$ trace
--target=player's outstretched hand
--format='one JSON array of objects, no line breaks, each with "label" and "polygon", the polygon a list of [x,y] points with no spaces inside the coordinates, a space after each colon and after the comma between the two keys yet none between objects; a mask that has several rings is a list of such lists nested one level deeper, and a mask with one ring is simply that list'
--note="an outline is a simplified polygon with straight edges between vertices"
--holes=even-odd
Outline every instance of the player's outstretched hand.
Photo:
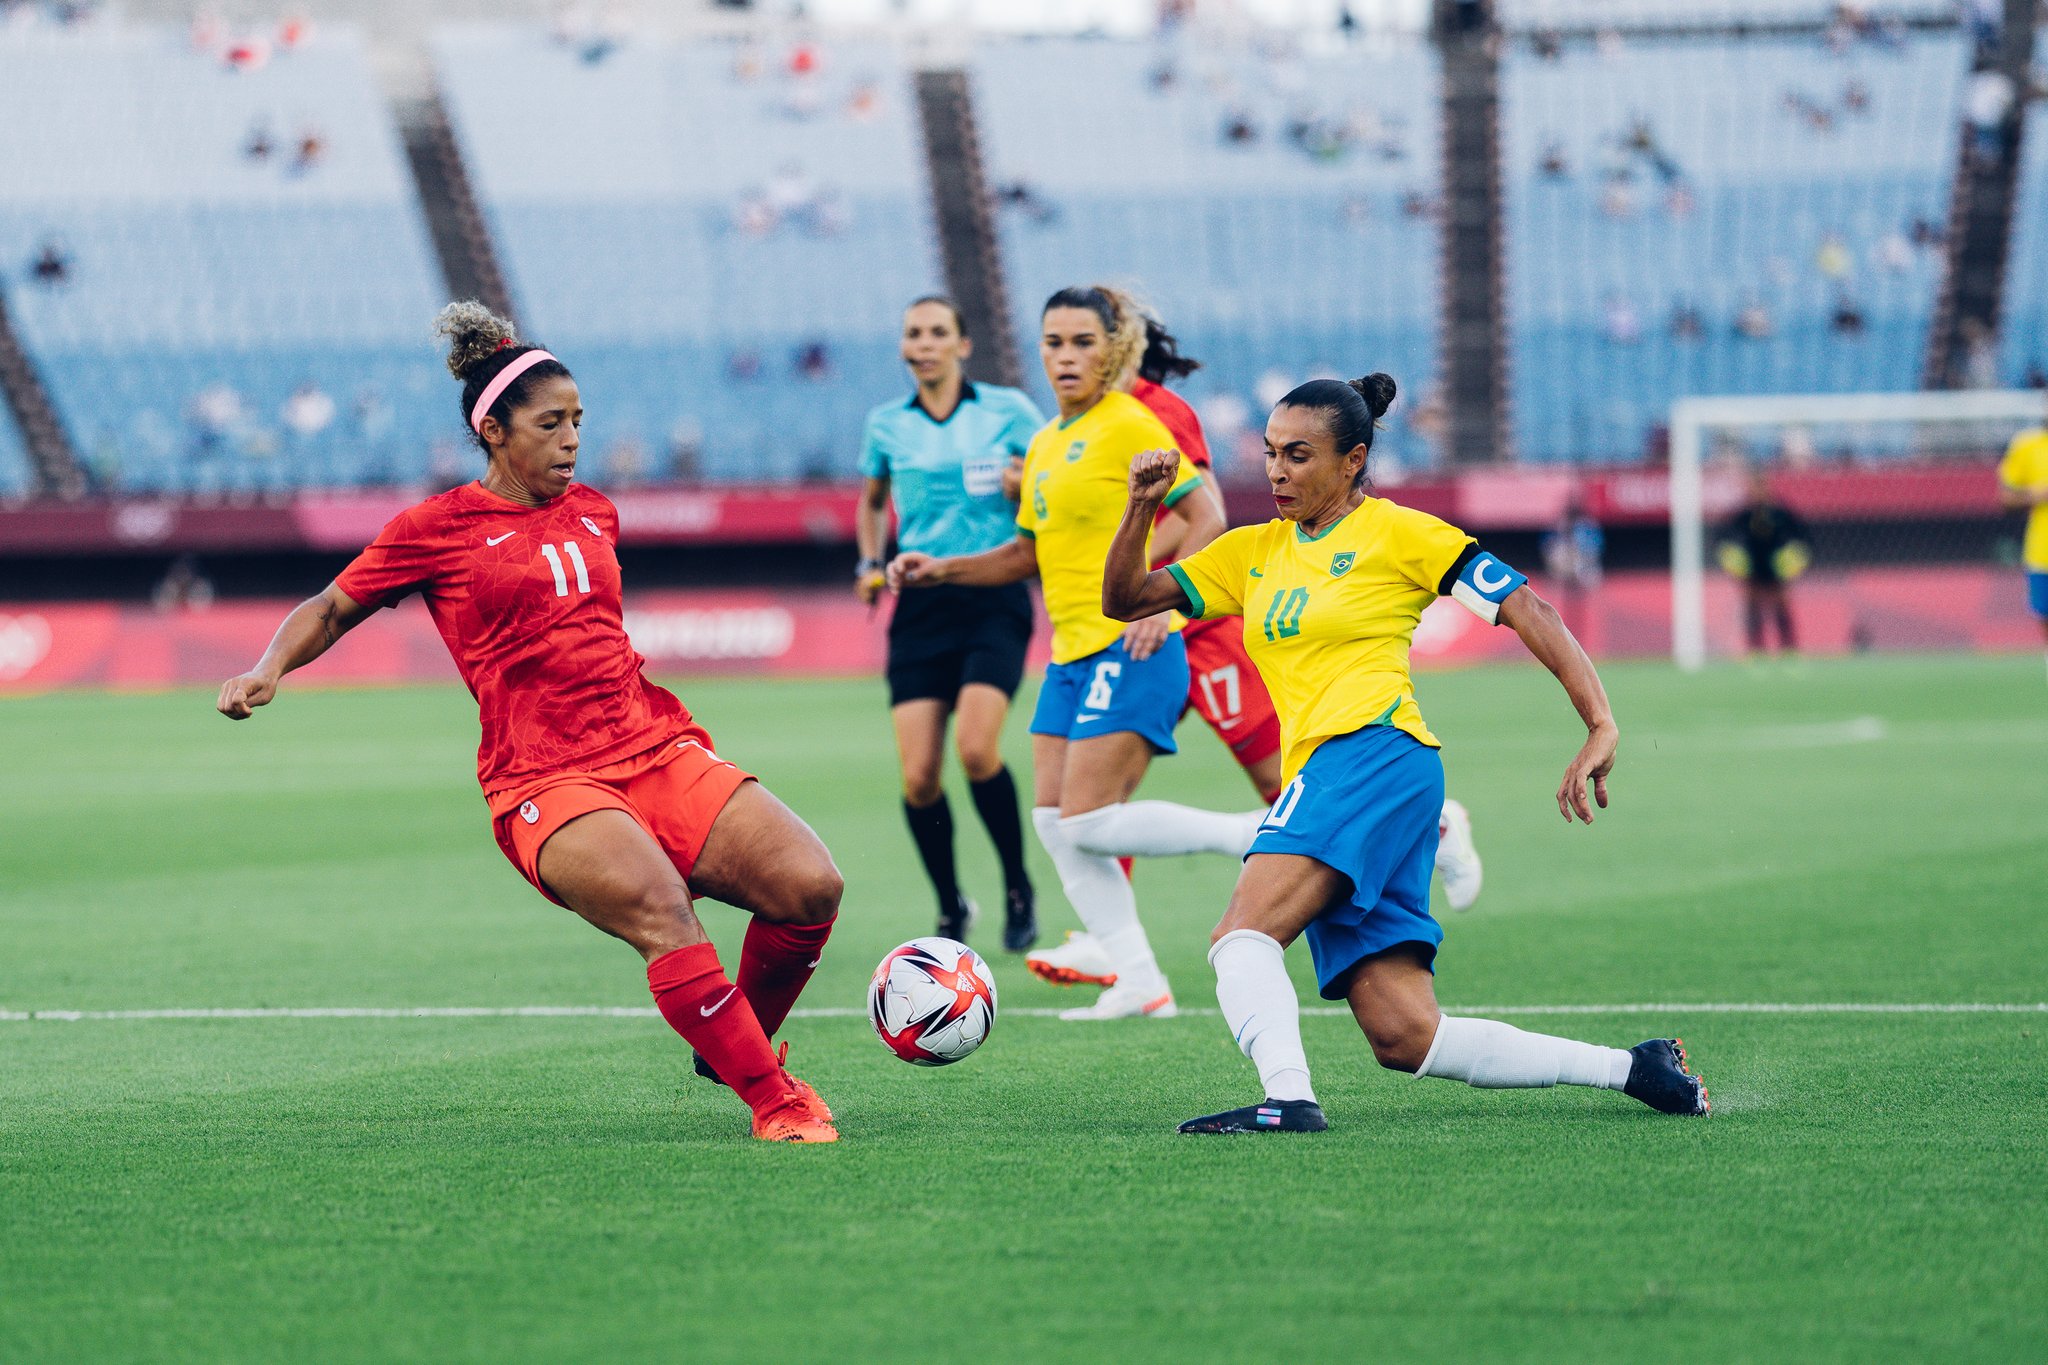
[{"label": "player's outstretched hand", "polygon": [[247,673],[228,680],[221,688],[217,702],[217,709],[224,715],[237,720],[249,718],[253,713],[253,708],[267,704],[274,698],[277,686],[275,681],[256,673]]},{"label": "player's outstretched hand", "polygon": [[1602,810],[1608,806],[1606,780],[1615,762],[1619,731],[1612,724],[1602,724],[1590,732],[1586,741],[1567,769],[1557,794],[1557,803],[1561,814],[1569,824],[1575,816],[1588,825],[1594,822],[1594,809],[1587,799],[1587,788],[1591,787],[1593,801]]},{"label": "player's outstretched hand", "polygon": [[1142,618],[1127,625],[1121,637],[1132,660],[1144,661],[1156,653],[1170,633],[1171,612],[1162,612],[1155,615]]},{"label": "player's outstretched hand", "polygon": [[854,590],[859,601],[864,605],[873,607],[886,586],[886,578],[884,572],[873,571],[863,574],[857,574],[855,578]]},{"label": "player's outstretched hand", "polygon": [[1154,449],[1141,452],[1133,458],[1130,470],[1130,495],[1134,502],[1152,504],[1162,502],[1172,486],[1180,463],[1180,453],[1174,449]]},{"label": "player's outstretched hand", "polygon": [[900,592],[906,587],[930,586],[937,579],[926,576],[937,561],[935,556],[918,552],[907,552],[899,555],[888,564],[886,571],[886,585],[890,591]]},{"label": "player's outstretched hand", "polygon": [[1002,475],[1002,488],[1005,499],[1014,503],[1019,502],[1021,498],[1025,462],[1023,457],[1013,455],[1004,468]]}]

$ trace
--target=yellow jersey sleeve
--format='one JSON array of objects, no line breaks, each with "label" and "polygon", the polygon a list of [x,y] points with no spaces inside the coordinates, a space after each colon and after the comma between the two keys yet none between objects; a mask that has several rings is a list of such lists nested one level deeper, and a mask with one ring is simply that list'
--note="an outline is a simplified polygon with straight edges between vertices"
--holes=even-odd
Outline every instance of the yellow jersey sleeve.
[{"label": "yellow jersey sleeve", "polygon": [[1442,594],[1448,587],[1447,578],[1468,546],[1477,545],[1473,537],[1435,516],[1396,504],[1391,506],[1387,523],[1388,553],[1394,567],[1413,583],[1434,593]]},{"label": "yellow jersey sleeve", "polygon": [[1166,571],[1176,579],[1189,600],[1189,615],[1201,620],[1243,614],[1243,593],[1263,526],[1246,526],[1229,530],[1201,549],[1167,567]]},{"label": "yellow jersey sleeve", "polygon": [[1044,506],[1043,494],[1038,490],[1035,474],[1039,464],[1038,455],[1040,444],[1036,439],[1027,447],[1019,491],[1019,506],[1016,522],[1020,534],[1027,539],[1036,539]]},{"label": "yellow jersey sleeve", "polygon": [[1999,466],[1998,477],[2003,485],[2021,491],[2030,491],[2048,480],[2048,461],[2041,457],[2048,449],[2048,432],[2038,429],[2030,429],[2015,436]]}]

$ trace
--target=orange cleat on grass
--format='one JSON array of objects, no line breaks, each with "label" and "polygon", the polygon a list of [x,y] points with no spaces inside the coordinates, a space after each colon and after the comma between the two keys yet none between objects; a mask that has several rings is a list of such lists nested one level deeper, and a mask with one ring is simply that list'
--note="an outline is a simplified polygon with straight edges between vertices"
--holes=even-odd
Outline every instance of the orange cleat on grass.
[{"label": "orange cleat on grass", "polygon": [[839,1135],[816,1092],[802,1082],[789,1078],[792,1085],[778,1104],[753,1118],[752,1137],[765,1141],[809,1143],[831,1143],[839,1140]]}]

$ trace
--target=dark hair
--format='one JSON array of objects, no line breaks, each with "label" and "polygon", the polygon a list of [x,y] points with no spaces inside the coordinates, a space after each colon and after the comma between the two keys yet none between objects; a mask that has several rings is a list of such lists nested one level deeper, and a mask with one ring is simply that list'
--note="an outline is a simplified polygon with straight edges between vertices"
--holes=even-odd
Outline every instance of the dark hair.
[{"label": "dark hair", "polygon": [[1102,324],[1104,336],[1102,379],[1107,383],[1116,381],[1137,360],[1146,342],[1146,330],[1140,324],[1146,317],[1140,304],[1131,294],[1111,285],[1064,287],[1049,298],[1041,311],[1041,317],[1058,307],[1084,309],[1093,312]]},{"label": "dark hair", "polygon": [[956,302],[950,296],[934,293],[924,295],[914,299],[906,306],[905,311],[927,304],[935,304],[945,307],[952,315],[956,331],[961,338],[968,338],[970,334],[964,316]]},{"label": "dark hair", "polygon": [[[494,377],[516,358],[541,347],[517,344],[515,325],[475,300],[449,303],[435,318],[433,332],[449,338],[448,369],[463,382],[460,419],[479,448],[489,451],[480,433],[469,426],[474,406]],[[503,428],[509,428],[511,413],[528,399],[537,384],[552,377],[572,377],[569,369],[554,358],[532,365],[507,386],[485,415],[495,417]]]},{"label": "dark hair", "polygon": [[1203,366],[1201,362],[1180,353],[1177,340],[1158,319],[1147,316],[1146,325],[1146,348],[1139,362],[1138,372],[1141,378],[1161,385],[1171,379],[1184,378]]},{"label": "dark hair", "polygon": [[[1324,412],[1327,429],[1340,456],[1361,445],[1370,451],[1376,426],[1394,400],[1397,390],[1396,382],[1386,373],[1377,372],[1349,382],[1326,379],[1309,380],[1290,391],[1277,405]],[[1357,485],[1364,488],[1369,484],[1365,468],[1361,467]]]}]

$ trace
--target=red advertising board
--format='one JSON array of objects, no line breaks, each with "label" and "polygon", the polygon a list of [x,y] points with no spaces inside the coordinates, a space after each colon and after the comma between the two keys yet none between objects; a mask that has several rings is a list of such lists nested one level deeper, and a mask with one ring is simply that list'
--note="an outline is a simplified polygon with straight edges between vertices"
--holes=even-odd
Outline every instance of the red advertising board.
[{"label": "red advertising board", "polygon": [[[292,603],[287,600],[230,601],[203,611],[158,612],[146,606],[105,604],[0,604],[0,693],[74,686],[155,687],[214,684],[253,663]],[[886,613],[872,614],[845,592],[760,590],[646,592],[627,595],[627,629],[654,672],[669,675],[874,676],[883,669]],[[1986,568],[1903,568],[1809,575],[1793,592],[1804,646],[1814,653],[1899,649],[1999,650],[2034,647],[2040,638],[2016,575]],[[303,672],[302,684],[453,680],[456,674],[422,605],[410,600],[362,625],[339,647]],[[1595,657],[1656,657],[1669,653],[1670,584],[1660,573],[1616,574],[1592,595],[1549,594]],[[1453,665],[1517,656],[1520,646],[1509,631],[1485,626],[1453,603],[1441,599],[1424,614],[1412,652],[1418,667]],[[1710,633],[1717,654],[1740,652],[1740,602],[1735,584],[1716,577],[1707,596]],[[1045,659],[1042,623],[1033,662]]]}]

